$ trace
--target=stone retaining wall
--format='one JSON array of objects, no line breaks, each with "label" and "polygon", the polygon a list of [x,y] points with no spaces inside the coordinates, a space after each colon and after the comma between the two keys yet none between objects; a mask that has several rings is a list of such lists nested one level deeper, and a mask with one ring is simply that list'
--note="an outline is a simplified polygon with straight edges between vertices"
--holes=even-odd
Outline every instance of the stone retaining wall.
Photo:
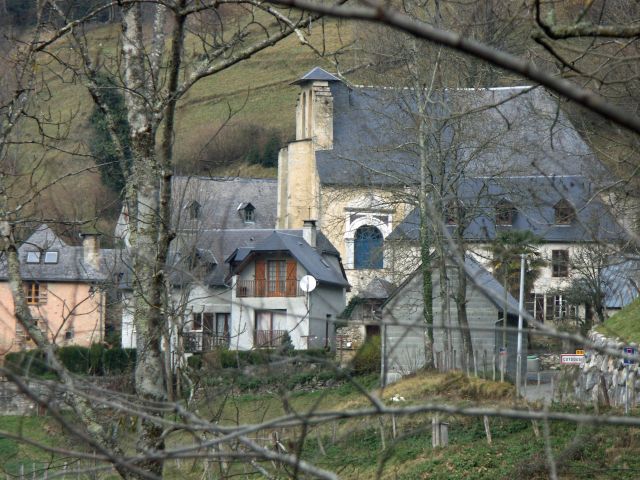
[{"label": "stone retaining wall", "polygon": [[[613,406],[625,406],[632,407],[640,403],[640,381],[637,363],[625,366],[622,358],[590,349],[585,351],[585,360],[581,366],[575,384],[575,391],[578,400],[589,402],[608,403]],[[622,353],[624,347],[630,346],[639,349],[637,344],[629,344],[609,338],[597,332],[591,332],[588,337],[596,346],[613,350]]]}]

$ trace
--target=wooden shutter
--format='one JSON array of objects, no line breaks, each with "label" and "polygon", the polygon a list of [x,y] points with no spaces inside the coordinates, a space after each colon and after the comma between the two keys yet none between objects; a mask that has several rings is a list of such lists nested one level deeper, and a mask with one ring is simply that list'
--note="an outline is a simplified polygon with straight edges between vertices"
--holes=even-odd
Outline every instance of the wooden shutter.
[{"label": "wooden shutter", "polygon": [[258,259],[255,263],[255,296],[265,296],[266,276],[266,263],[264,259]]},{"label": "wooden shutter", "polygon": [[47,303],[48,293],[47,284],[45,283],[40,283],[39,286],[39,299],[38,303],[41,304],[45,304]]},{"label": "wooden shutter", "polygon": [[296,260],[292,258],[288,258],[286,262],[286,296],[291,297],[296,296],[297,286],[297,264]]}]

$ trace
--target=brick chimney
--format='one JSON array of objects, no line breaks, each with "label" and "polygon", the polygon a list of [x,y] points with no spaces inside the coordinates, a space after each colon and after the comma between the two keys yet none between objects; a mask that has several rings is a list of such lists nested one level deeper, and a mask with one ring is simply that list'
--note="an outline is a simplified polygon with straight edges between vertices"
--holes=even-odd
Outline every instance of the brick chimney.
[{"label": "brick chimney", "polygon": [[94,269],[99,270],[100,266],[100,234],[92,232],[83,233],[81,232],[83,252],[83,261],[93,267]]},{"label": "brick chimney", "polygon": [[312,248],[316,248],[317,244],[317,235],[316,220],[304,220],[303,225],[303,238]]}]

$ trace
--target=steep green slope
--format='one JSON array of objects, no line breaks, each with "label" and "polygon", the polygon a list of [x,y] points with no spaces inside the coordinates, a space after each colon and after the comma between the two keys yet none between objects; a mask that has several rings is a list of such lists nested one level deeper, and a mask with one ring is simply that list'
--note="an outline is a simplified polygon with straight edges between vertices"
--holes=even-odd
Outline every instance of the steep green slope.
[{"label": "steep green slope", "polygon": [[628,342],[640,342],[640,299],[637,299],[615,314],[603,324],[597,328],[599,332],[612,337],[616,337]]}]

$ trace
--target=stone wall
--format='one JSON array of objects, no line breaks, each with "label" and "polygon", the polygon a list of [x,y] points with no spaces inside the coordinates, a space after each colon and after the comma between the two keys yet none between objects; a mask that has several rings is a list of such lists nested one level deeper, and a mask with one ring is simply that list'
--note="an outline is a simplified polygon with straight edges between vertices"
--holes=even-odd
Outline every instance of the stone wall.
[{"label": "stone wall", "polygon": [[[611,355],[594,350],[586,350],[584,362],[581,366],[575,384],[576,397],[580,400],[586,402],[608,403],[613,406],[626,406],[632,407],[640,403],[640,379],[638,373],[638,364],[625,365],[622,358]],[[590,332],[589,339],[598,347],[605,348],[622,353],[624,347],[633,347],[637,350],[639,345],[626,343],[606,337],[598,332]]]},{"label": "stone wall", "polygon": [[[19,391],[15,384],[4,380],[0,380],[0,415],[26,415],[42,413],[42,409],[39,409],[35,402]],[[49,399],[53,399],[58,402],[63,399],[60,391],[56,392],[56,382],[32,381],[27,383],[27,387],[41,398]]]},{"label": "stone wall", "polygon": [[[43,414],[45,409],[38,406],[35,402],[18,390],[15,384],[3,378],[0,378],[0,415],[30,415]],[[63,386],[60,382],[41,380],[27,380],[26,384],[30,391],[34,392],[38,397],[44,399],[48,403],[55,402],[58,408],[64,409],[68,408],[64,401],[64,395]],[[90,377],[91,385],[101,389],[124,393],[133,393],[133,380],[132,375],[121,375],[110,377]]]}]

